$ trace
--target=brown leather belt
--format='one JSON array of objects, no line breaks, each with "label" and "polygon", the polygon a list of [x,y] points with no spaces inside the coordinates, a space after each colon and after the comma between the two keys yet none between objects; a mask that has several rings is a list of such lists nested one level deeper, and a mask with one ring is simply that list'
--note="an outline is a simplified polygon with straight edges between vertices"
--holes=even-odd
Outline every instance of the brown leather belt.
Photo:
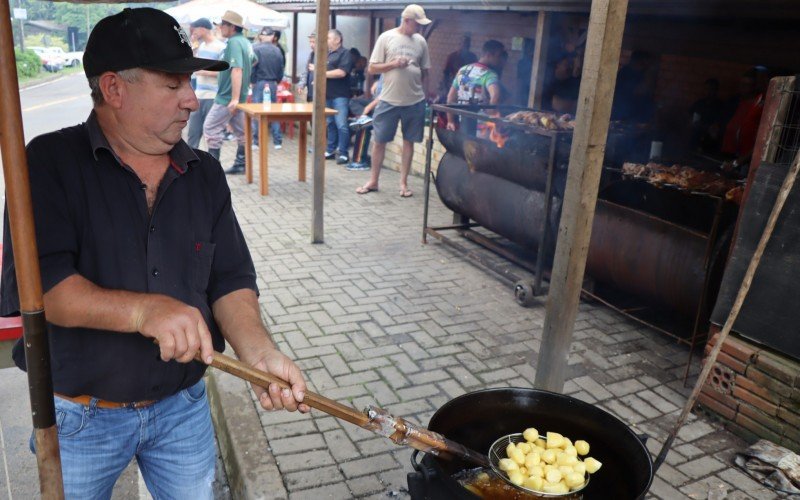
[{"label": "brown leather belt", "polygon": [[[141,409],[152,405],[158,401],[156,400],[149,400],[123,403],[119,402],[114,402],[102,400],[97,400],[96,407],[104,409]],[[92,398],[91,396],[84,395],[71,397],[56,393],[54,395],[62,399],[86,406],[90,406]]]}]

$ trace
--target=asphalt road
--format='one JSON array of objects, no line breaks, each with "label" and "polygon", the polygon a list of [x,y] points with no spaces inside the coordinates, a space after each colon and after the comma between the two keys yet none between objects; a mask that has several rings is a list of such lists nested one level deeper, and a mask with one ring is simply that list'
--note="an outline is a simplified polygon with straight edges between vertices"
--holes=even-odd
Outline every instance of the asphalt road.
[{"label": "asphalt road", "polygon": [[[26,144],[32,139],[39,135],[83,122],[89,115],[92,105],[87,82],[83,73],[78,73],[20,90],[20,100],[22,111],[24,136]],[[0,175],[0,192],[5,201],[5,188],[4,179]]]},{"label": "asphalt road", "polygon": [[26,143],[38,135],[56,130],[82,122],[88,117],[92,106],[87,82],[83,73],[76,73],[58,79],[21,90],[20,95],[22,111],[24,132]]}]

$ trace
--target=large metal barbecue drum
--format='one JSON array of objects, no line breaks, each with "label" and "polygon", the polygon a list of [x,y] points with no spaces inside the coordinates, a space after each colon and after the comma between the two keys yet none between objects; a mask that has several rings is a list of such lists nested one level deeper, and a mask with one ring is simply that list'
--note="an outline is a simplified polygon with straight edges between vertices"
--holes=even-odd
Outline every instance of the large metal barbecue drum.
[{"label": "large metal barbecue drum", "polygon": [[[488,451],[493,442],[499,437],[521,431],[528,427],[562,433],[575,439],[582,439],[591,443],[591,455],[604,464],[579,495],[571,495],[561,498],[605,499],[624,500],[644,498],[653,478],[652,460],[641,438],[619,419],[592,405],[568,396],[534,389],[516,388],[498,388],[469,393],[447,402],[432,416],[428,428],[475,450]],[[419,462],[418,451],[411,457],[416,472],[408,475],[410,496],[415,499],[475,499],[479,497],[461,485],[455,477],[474,466],[461,460],[443,460],[428,454]],[[506,498],[538,498],[534,496],[514,495]]]}]

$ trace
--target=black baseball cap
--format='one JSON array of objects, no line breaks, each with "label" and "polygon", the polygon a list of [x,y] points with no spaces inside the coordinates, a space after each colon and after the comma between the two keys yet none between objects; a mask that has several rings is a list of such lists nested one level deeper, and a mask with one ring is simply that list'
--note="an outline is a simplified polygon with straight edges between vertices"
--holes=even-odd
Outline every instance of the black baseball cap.
[{"label": "black baseball cap", "polygon": [[203,69],[218,71],[226,70],[229,66],[228,62],[194,57],[189,38],[174,18],[162,11],[151,8],[125,8],[122,12],[105,18],[99,21],[90,34],[83,56],[83,66],[87,77],[98,76],[107,71],[118,71],[134,68],[143,68],[172,73],[190,73]]},{"label": "black baseball cap", "polygon": [[210,20],[206,18],[200,18],[190,23],[190,27],[193,28],[205,28],[209,30],[212,30],[213,28],[212,24]]}]

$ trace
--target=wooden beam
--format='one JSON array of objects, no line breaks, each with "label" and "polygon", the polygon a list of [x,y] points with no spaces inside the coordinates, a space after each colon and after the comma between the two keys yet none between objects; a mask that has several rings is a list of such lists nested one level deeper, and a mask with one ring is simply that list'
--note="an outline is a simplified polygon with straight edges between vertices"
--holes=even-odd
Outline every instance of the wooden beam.
[{"label": "wooden beam", "polygon": [[[369,62],[371,56],[371,52],[376,43],[376,21],[374,15],[374,10],[369,10],[369,41],[368,52],[365,56]],[[365,97],[370,100],[373,98],[371,90],[374,79],[374,75],[371,74],[365,69],[367,76],[365,93]]]},{"label": "wooden beam", "polygon": [[29,175],[22,122],[20,98],[16,69],[10,9],[8,0],[0,0],[0,151],[7,194],[7,207],[12,242],[20,308],[22,317],[25,355],[41,497],[45,499],[64,499],[63,481],[53,395],[53,388],[50,351],[46,324],[37,244],[36,240]]},{"label": "wooden beam", "polygon": [[537,16],[537,26],[535,36],[535,42],[531,74],[531,82],[528,99],[528,107],[536,109],[542,109],[542,99],[545,81],[546,70],[548,62],[548,54],[550,35],[550,27],[552,23],[552,14],[547,12],[539,12]]},{"label": "wooden beam", "polygon": [[291,79],[292,85],[297,83],[298,74],[297,70],[298,62],[298,46],[299,16],[298,12],[293,12],[292,37],[292,68]]},{"label": "wooden beam", "polygon": [[330,7],[330,0],[317,0],[316,23],[316,46],[315,55],[313,100],[314,104],[312,132],[313,156],[312,243],[324,243],[324,216],[323,211],[325,176],[326,122],[325,110],[326,92],[326,75],[328,48],[327,38]]},{"label": "wooden beam", "polygon": [[547,304],[542,341],[536,368],[535,387],[556,392],[563,390],[570,346],[579,303],[594,215],[616,80],[628,0],[593,0],[590,14],[588,36],[578,103],[576,122],[571,148],[566,187]]}]

